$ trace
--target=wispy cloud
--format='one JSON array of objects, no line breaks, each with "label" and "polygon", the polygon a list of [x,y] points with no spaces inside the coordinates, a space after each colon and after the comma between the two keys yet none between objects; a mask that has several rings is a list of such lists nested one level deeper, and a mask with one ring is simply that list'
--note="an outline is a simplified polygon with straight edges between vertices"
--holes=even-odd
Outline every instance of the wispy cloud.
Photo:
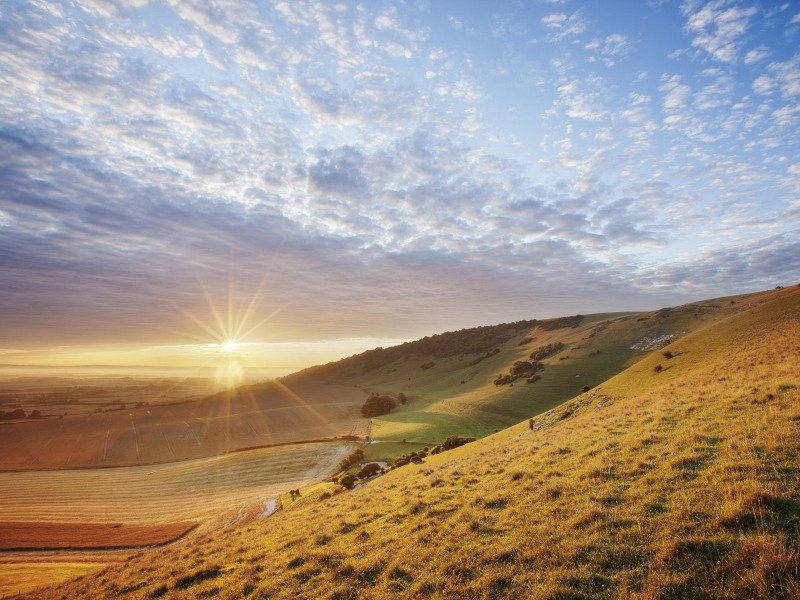
[{"label": "wispy cloud", "polygon": [[705,51],[718,61],[733,62],[738,58],[743,41],[743,37],[747,31],[752,17],[758,12],[754,6],[741,6],[737,4],[733,4],[728,0],[714,0],[710,2],[702,2],[695,0],[690,0],[684,3],[682,9],[687,18],[686,28],[693,36],[692,45]]}]

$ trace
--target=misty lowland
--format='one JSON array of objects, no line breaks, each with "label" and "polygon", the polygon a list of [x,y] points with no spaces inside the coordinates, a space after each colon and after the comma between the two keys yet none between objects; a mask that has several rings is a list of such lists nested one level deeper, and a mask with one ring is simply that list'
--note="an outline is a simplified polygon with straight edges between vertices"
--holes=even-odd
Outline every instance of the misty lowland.
[{"label": "misty lowland", "polygon": [[0,600],[800,600],[800,4],[779,0],[0,0]]}]

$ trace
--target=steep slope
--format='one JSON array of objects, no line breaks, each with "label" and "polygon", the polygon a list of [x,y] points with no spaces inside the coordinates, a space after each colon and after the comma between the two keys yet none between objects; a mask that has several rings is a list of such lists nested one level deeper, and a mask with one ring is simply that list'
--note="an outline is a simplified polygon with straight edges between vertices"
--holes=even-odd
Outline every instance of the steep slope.
[{"label": "steep slope", "polygon": [[800,287],[764,293],[745,310],[729,314],[670,345],[671,359],[656,351],[622,373],[549,412],[478,441],[395,470],[355,490],[290,505],[266,521],[227,531],[218,537],[189,540],[37,595],[43,598],[198,598],[522,598],[562,599],[605,598],[791,598],[800,596],[800,557],[798,546],[800,515]]},{"label": "steep slope", "polygon": [[[764,292],[709,300],[643,313],[611,313],[553,319],[545,321],[528,321],[449,332],[391,348],[373,350],[336,362],[308,369],[284,380],[290,388],[309,380],[344,386],[355,386],[365,391],[405,395],[411,400],[388,415],[372,419],[371,438],[380,441],[367,449],[367,458],[375,460],[390,460],[409,451],[439,443],[449,435],[481,437],[557,406],[575,395],[585,385],[594,386],[617,374],[665,342],[679,338],[758,304],[765,297]],[[537,360],[536,381],[528,382],[527,376],[499,385],[494,384],[499,375],[508,375],[517,361],[530,363],[535,352],[543,347],[556,349]]]}]

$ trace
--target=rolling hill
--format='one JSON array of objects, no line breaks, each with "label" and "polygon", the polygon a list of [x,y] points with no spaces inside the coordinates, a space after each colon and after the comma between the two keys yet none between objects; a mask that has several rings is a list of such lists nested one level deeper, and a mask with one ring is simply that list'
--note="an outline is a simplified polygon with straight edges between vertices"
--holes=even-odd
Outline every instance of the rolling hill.
[{"label": "rolling hill", "polygon": [[[403,392],[410,400],[390,414],[371,419],[370,437],[377,442],[366,449],[367,459],[390,460],[411,450],[440,443],[449,435],[481,437],[557,406],[574,396],[585,385],[592,387],[612,377],[662,345],[736,314],[757,306],[770,297],[770,291],[715,299],[642,313],[613,313],[566,317],[542,321],[534,320],[448,332],[390,348],[379,348],[335,362],[310,368],[282,379],[290,387],[301,386],[308,381],[395,395]],[[538,360],[537,380],[529,384],[526,376],[502,385],[494,384],[499,375],[508,375],[516,361],[530,362],[532,354],[547,348],[557,348]]]},{"label": "rolling hill", "polygon": [[[455,353],[419,374],[419,356],[409,355],[372,369],[356,368],[354,374],[328,366],[327,378],[351,378],[368,388],[426,396],[430,403],[407,406],[407,412],[442,412],[447,390],[468,385],[458,407],[496,385],[483,375],[508,373],[509,361],[492,363],[502,354],[525,356],[531,347],[562,341],[571,357],[604,339],[642,348],[617,359],[628,365],[609,378],[572,377],[590,385],[587,393],[571,388],[565,403],[543,393],[544,413],[474,442],[395,469],[349,492],[332,483],[319,495],[308,492],[265,521],[230,528],[215,536],[196,536],[36,594],[40,598],[328,598],[522,598],[575,600],[593,598],[795,598],[800,596],[800,434],[800,287],[794,287],[638,315],[609,316],[560,331],[518,331],[489,359],[469,385],[460,383],[467,371]],[[501,400],[516,397],[541,382],[509,388],[477,407],[463,408],[467,416],[482,410],[501,415]],[[550,358],[542,372],[542,383],[563,369],[565,379],[573,373]],[[677,335],[667,350],[659,347],[667,334]],[[531,334],[538,338],[527,347],[518,343]],[[403,390],[389,386],[406,378]],[[521,404],[506,413],[511,419]]]}]

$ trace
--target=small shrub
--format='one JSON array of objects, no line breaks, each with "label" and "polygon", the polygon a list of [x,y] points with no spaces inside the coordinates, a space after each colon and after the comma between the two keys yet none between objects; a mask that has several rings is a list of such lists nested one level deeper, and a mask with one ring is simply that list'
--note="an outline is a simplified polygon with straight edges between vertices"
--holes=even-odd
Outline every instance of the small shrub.
[{"label": "small shrub", "polygon": [[354,487],[356,480],[356,476],[351,473],[347,473],[338,482],[346,489],[351,489]]},{"label": "small shrub", "polygon": [[533,419],[529,419],[528,422],[529,427],[532,431],[534,427],[534,421]]},{"label": "small shrub", "polygon": [[663,353],[662,351],[662,356],[666,359],[670,359],[674,357],[674,356],[671,351],[664,351]]},{"label": "small shrub", "polygon": [[653,367],[654,372],[658,373],[662,371],[663,369],[662,365],[659,364]]},{"label": "small shrub", "polygon": [[588,392],[591,388],[589,387],[591,386],[585,385],[581,387],[581,392],[584,393]]},{"label": "small shrub", "polygon": [[363,461],[364,457],[364,451],[360,448],[358,448],[348,456],[343,459],[340,463],[338,467],[338,471],[345,471],[349,469],[353,466],[359,464]]},{"label": "small shrub", "polygon": [[560,342],[549,344],[538,348],[530,354],[529,358],[534,361],[540,361],[560,351],[564,348],[564,344]]},{"label": "small shrub", "polygon": [[410,507],[410,514],[418,514],[424,510],[427,506],[424,502],[419,501]]},{"label": "small shrub", "polygon": [[433,360],[428,362],[424,363],[420,366],[421,369],[426,370],[430,369],[436,366],[436,364]]},{"label": "small shrub", "polygon": [[374,475],[379,472],[381,468],[379,464],[374,462],[364,465],[355,476],[359,479],[365,479],[370,477]]}]

